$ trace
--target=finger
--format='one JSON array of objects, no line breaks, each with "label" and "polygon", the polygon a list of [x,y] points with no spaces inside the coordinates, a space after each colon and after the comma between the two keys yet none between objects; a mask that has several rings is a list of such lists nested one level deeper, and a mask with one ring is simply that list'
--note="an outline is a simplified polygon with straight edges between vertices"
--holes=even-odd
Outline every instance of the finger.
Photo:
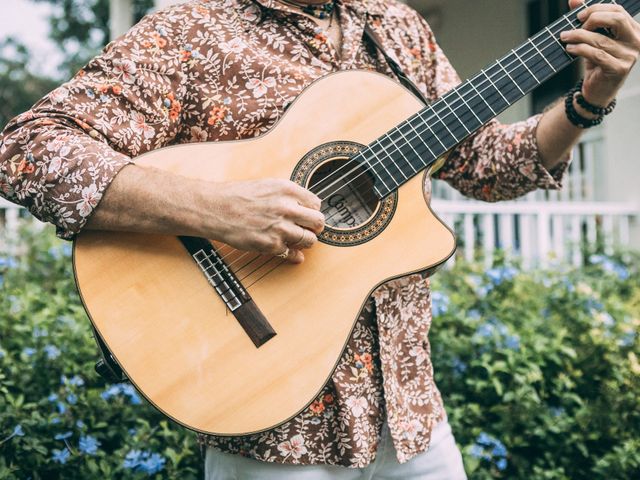
[{"label": "finger", "polygon": [[321,201],[319,197],[310,191],[291,181],[291,190],[290,192],[299,203],[304,206],[316,210],[320,210],[321,205]]},{"label": "finger", "polygon": [[295,237],[295,239],[291,238],[286,243],[293,248],[300,249],[304,249],[312,247],[318,241],[316,236],[313,232],[301,227],[297,226],[297,231]]},{"label": "finger", "polygon": [[569,8],[572,10],[581,6],[584,5],[584,0],[569,0]]},{"label": "finger", "polygon": [[635,33],[632,27],[630,16],[625,12],[600,12],[596,11],[584,19],[582,27],[583,29],[593,31],[604,28],[609,29],[613,34],[616,39],[624,41],[629,41],[633,40]]},{"label": "finger", "polygon": [[289,254],[286,259],[287,262],[295,264],[299,264],[303,262],[304,260],[304,255],[300,250],[294,249],[290,249]]},{"label": "finger", "polygon": [[[625,9],[621,6],[617,4],[607,3],[608,4],[602,3],[593,5],[587,7],[578,12],[577,17],[582,23],[591,15],[597,12],[608,12],[627,13]],[[584,2],[578,2],[580,5],[584,5]],[[570,2],[570,6],[574,2]]]},{"label": "finger", "polygon": [[561,40],[568,44],[578,44],[582,43],[590,45],[598,49],[605,51],[616,58],[625,58],[630,57],[631,51],[620,43],[602,34],[582,29],[577,29],[575,30],[562,32],[560,36]]},{"label": "finger", "polygon": [[608,73],[623,76],[625,68],[622,62],[605,51],[584,43],[580,43],[578,44],[568,44],[566,47],[567,52],[573,55],[582,57],[590,61],[595,65],[599,66],[604,71]]},{"label": "finger", "polygon": [[313,233],[318,234],[324,230],[325,220],[324,214],[317,210],[298,205],[297,208],[292,209],[291,213],[289,218],[295,223],[312,231]]}]

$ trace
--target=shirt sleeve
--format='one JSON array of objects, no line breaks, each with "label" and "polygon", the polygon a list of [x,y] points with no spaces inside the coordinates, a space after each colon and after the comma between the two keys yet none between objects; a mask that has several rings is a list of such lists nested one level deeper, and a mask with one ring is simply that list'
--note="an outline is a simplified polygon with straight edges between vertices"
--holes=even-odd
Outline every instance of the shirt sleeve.
[{"label": "shirt sleeve", "polygon": [[[563,159],[549,171],[543,166],[539,152],[536,136],[536,132],[541,115],[536,115],[524,121],[506,125],[494,119],[466,139],[452,151],[443,165],[432,177],[446,181],[465,196],[492,202],[516,198],[536,189],[560,189],[563,176],[570,164],[570,155]],[[435,100],[460,83],[458,75],[437,43],[433,33],[424,19],[420,18],[423,33],[421,57],[426,60],[423,64],[425,81],[423,88],[431,100]]]},{"label": "shirt sleeve", "polygon": [[13,119],[0,135],[0,194],[9,200],[24,206],[39,219],[53,223],[60,238],[71,239],[81,230],[101,199],[105,190],[123,166],[133,162],[132,157],[166,145],[176,136],[181,110],[182,81],[179,22],[170,22],[170,10],[146,17],[126,34],[110,44],[72,79],[47,95],[28,111]]}]

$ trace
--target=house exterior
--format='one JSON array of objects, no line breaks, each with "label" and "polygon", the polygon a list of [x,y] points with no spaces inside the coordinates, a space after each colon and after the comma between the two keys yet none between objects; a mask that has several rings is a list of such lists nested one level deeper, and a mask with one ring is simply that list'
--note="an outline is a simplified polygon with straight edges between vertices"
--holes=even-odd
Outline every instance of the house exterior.
[{"label": "house exterior", "polygon": [[[466,199],[441,182],[435,182],[432,208],[458,233],[459,254],[471,260],[480,252],[489,264],[496,248],[501,248],[521,257],[525,266],[561,259],[580,265],[585,251],[597,250],[610,252],[618,245],[640,249],[640,140],[640,67],[636,67],[620,93],[618,106],[602,125],[586,132],[581,143],[574,151],[574,159],[563,190],[559,192],[534,192],[517,201],[489,204]],[[469,0],[408,0],[409,4],[425,16],[434,30],[441,46],[463,79],[468,78],[562,14],[566,9],[566,0],[484,0],[480,2]],[[579,66],[564,72],[500,115],[500,119],[505,122],[521,120],[540,110],[542,105],[561,95],[580,77]],[[124,33],[133,22],[131,0],[111,0],[111,37]],[[8,228],[14,222],[19,212],[0,200]],[[157,7],[162,8],[182,0],[156,0]]]}]

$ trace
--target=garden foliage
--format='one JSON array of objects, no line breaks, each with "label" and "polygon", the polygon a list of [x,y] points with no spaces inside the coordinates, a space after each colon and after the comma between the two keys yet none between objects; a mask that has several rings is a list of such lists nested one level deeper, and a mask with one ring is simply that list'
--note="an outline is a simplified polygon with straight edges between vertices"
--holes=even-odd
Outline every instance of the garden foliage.
[{"label": "garden foliage", "polygon": [[[640,257],[628,253],[612,258],[596,255],[580,270],[564,268],[523,273],[515,265],[504,262],[485,272],[480,264],[458,263],[454,269],[437,273],[432,280],[434,315],[431,338],[436,375],[456,437],[462,449],[470,479],[632,480],[640,477],[640,343],[637,333],[640,326]],[[25,230],[21,236],[22,253],[18,258],[0,254],[0,479],[137,479],[146,478],[187,479],[202,478],[202,459],[193,434],[161,417],[129,384],[108,385],[92,371],[97,354],[88,321],[78,300],[71,272],[70,245],[54,239],[50,231],[36,232]]]}]

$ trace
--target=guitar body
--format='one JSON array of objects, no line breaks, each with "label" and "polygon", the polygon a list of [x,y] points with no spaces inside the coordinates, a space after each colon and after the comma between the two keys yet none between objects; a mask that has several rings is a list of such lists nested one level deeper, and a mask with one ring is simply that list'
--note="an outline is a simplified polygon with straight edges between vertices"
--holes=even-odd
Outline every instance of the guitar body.
[{"label": "guitar body", "polygon": [[[276,334],[257,348],[177,237],[85,230],[74,244],[74,265],[79,292],[93,325],[133,384],[153,405],[169,417],[192,430],[217,435],[242,435],[271,429],[296,415],[314,400],[336,368],[362,307],[373,290],[386,280],[437,267],[452,255],[456,245],[452,233],[429,209],[422,191],[423,175],[416,175],[396,191],[393,202],[381,200],[366,225],[347,219],[354,227],[338,229],[305,253],[305,261],[302,265],[281,264],[276,260],[257,272],[231,267]],[[424,107],[412,94],[382,74],[351,70],[326,76],[307,87],[269,134],[249,140],[178,145],[139,156],[136,163],[214,182],[270,178],[301,179],[315,168],[322,155],[343,158],[354,144],[366,145]],[[232,252],[230,258],[239,258],[243,252]]]}]

